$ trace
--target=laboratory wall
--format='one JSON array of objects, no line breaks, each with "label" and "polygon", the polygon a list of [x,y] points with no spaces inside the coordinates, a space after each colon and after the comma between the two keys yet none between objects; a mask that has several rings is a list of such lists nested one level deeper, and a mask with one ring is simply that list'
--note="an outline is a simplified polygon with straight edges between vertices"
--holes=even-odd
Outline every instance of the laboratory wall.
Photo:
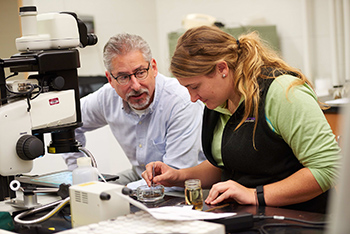
[{"label": "laboratory wall", "polygon": [[[62,11],[73,11],[82,16],[92,16],[93,18],[95,32],[99,38],[99,42],[96,46],[82,50],[82,67],[79,74],[86,75],[104,75],[101,51],[108,38],[114,34],[124,32],[139,34],[149,42],[153,50],[154,56],[157,60],[160,72],[169,75],[169,62],[168,33],[176,31],[183,32],[182,22],[187,15],[193,13],[207,14],[214,17],[228,27],[235,27],[251,25],[275,25],[280,43],[281,53],[283,57],[287,62],[303,71],[314,83],[320,95],[326,95],[328,86],[343,84],[345,77],[344,72],[345,60],[334,54],[336,45],[347,45],[348,57],[350,53],[348,44],[343,38],[344,33],[339,27],[347,27],[350,32],[349,20],[350,4],[349,0],[340,1],[336,0],[253,0],[158,0],[101,0],[97,1],[91,0],[23,0],[23,3],[32,2],[37,5],[39,12]],[[344,51],[344,47],[339,47],[340,53]],[[341,71],[334,72],[337,68],[333,67],[340,67]]]},{"label": "laboratory wall", "polygon": [[[92,19],[94,26],[94,32],[98,37],[97,45],[80,49],[81,57],[81,67],[79,71],[79,76],[95,76],[104,75],[105,71],[102,60],[102,50],[109,37],[117,33],[124,32],[138,34],[148,41],[153,51],[153,55],[157,61],[159,71],[164,74],[169,75],[169,60],[168,33],[173,32],[183,32],[182,22],[187,14],[196,13],[211,15],[228,27],[236,27],[248,25],[275,25],[280,43],[281,55],[287,62],[303,71],[314,82],[318,95],[328,95],[328,89],[340,80],[345,80],[344,75],[334,78],[332,68],[332,27],[332,14],[330,10],[333,0],[227,0],[97,0],[22,0],[24,5],[33,4],[37,6],[39,13],[58,11],[72,11],[77,13],[80,18]],[[128,161],[107,127],[96,132],[88,133],[88,147],[96,157],[102,171],[113,173],[130,167]],[[40,172],[43,167],[38,159],[32,172]],[[65,167],[63,162],[59,167]]]},{"label": "laboratory wall", "polygon": [[[16,52],[15,43],[15,38],[20,36],[21,34],[19,26],[18,8],[17,3],[16,1],[12,1],[0,0],[0,7],[1,5],[0,14],[0,54],[0,58],[5,58],[10,56],[14,53]],[[2,12],[2,8],[3,9],[7,11],[14,12],[13,14],[6,14]]]}]

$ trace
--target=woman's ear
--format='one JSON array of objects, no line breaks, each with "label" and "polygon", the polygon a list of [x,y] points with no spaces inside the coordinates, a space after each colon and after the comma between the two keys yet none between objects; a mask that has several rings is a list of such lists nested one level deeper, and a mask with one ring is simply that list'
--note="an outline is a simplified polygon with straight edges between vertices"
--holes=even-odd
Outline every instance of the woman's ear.
[{"label": "woman's ear", "polygon": [[216,66],[217,72],[218,73],[223,77],[226,77],[228,74],[229,69],[227,63],[225,61],[221,61],[219,62],[218,62]]}]

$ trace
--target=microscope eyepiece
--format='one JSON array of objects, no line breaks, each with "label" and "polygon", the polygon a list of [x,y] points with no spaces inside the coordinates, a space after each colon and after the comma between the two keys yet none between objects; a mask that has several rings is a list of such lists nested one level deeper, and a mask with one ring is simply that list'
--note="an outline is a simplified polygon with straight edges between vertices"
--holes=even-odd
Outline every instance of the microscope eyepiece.
[{"label": "microscope eyepiece", "polygon": [[95,45],[98,41],[98,39],[96,35],[91,33],[87,35],[87,45]]}]

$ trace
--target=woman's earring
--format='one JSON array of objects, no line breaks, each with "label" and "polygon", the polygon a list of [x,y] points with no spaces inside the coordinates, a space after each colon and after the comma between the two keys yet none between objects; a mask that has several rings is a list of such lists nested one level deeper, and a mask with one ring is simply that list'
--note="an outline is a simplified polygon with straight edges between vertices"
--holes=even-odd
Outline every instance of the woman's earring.
[{"label": "woman's earring", "polygon": [[224,74],[221,76],[224,78],[227,76]]}]

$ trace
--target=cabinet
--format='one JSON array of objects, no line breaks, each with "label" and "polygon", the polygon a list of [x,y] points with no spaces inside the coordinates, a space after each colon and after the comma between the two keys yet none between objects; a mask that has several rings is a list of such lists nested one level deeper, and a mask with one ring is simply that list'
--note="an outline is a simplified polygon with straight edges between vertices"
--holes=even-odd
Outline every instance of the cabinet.
[{"label": "cabinet", "polygon": [[330,107],[329,109],[325,110],[324,111],[325,116],[332,129],[333,132],[336,136],[337,137],[341,135],[341,130],[342,116],[341,107]]}]

